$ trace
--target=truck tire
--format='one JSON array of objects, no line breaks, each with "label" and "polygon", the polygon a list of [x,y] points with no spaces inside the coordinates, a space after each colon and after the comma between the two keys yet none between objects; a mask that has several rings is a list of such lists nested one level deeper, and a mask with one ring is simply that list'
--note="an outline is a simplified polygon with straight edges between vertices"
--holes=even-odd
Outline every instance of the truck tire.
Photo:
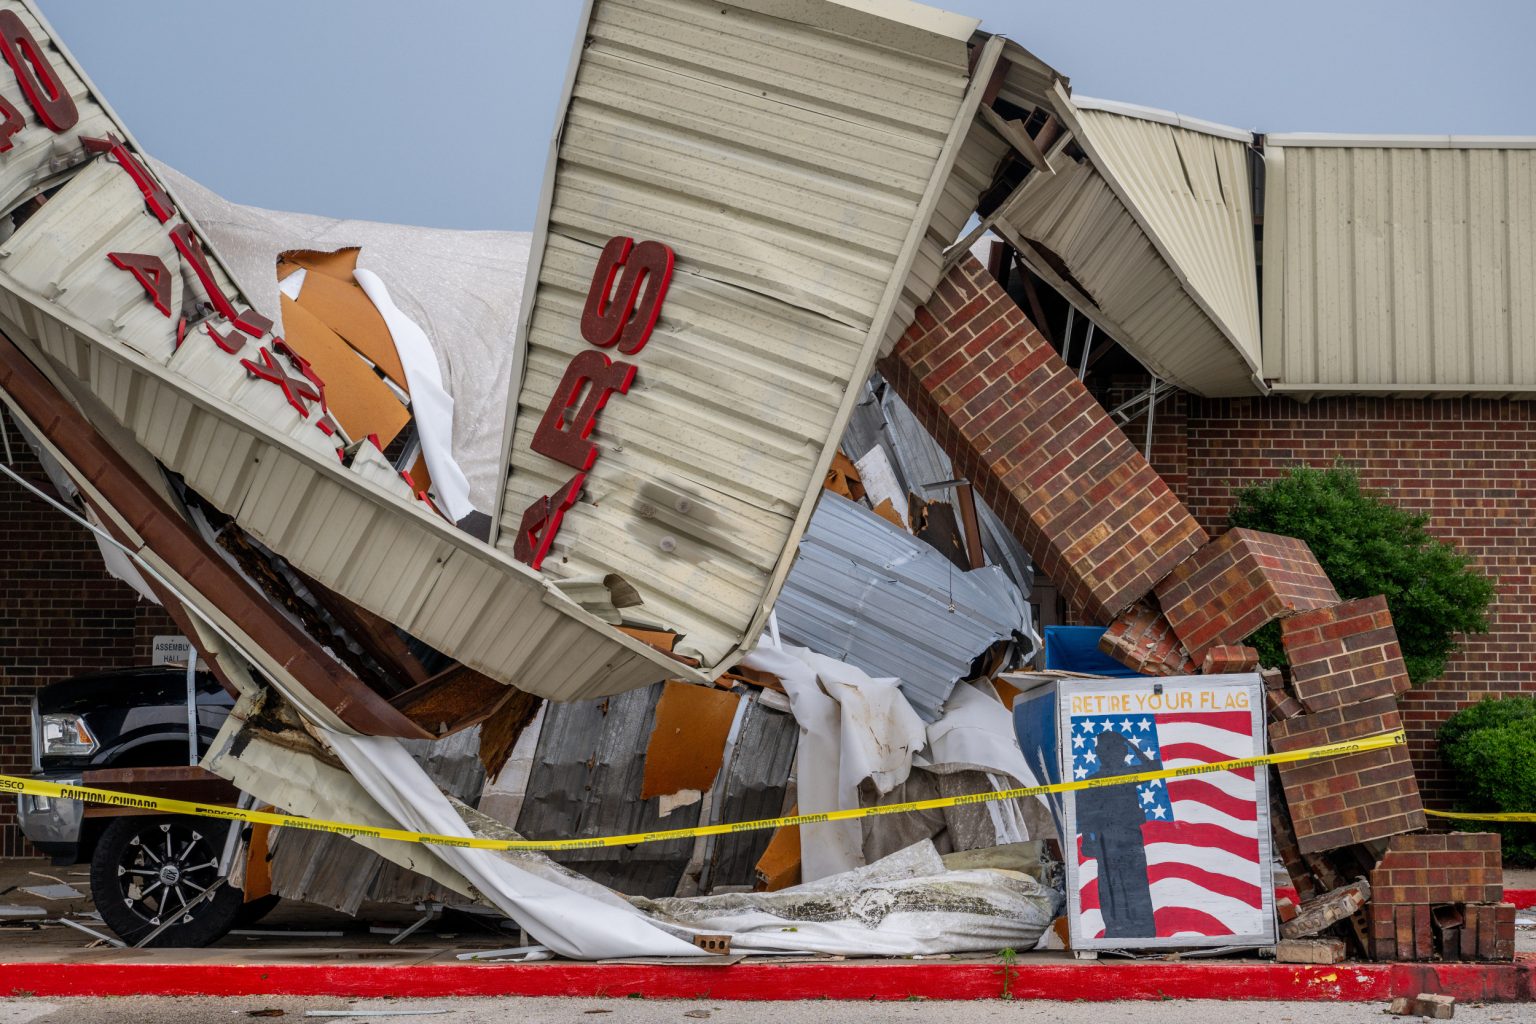
[{"label": "truck tire", "polygon": [[234,925],[243,903],[242,891],[226,885],[188,911],[182,909],[220,877],[219,866],[227,825],[192,817],[174,816],[129,816],[115,819],[102,833],[91,860],[91,891],[95,906],[109,928],[126,943],[133,946],[167,919],[178,919],[148,944],[153,947],[202,947],[221,939]]}]

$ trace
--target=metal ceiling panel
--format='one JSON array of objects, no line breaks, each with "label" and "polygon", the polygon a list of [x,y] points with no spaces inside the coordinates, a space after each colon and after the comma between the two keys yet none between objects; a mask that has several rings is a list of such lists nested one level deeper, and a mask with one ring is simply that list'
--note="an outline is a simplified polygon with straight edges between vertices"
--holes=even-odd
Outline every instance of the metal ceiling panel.
[{"label": "metal ceiling panel", "polygon": [[1266,141],[1264,288],[1265,375],[1276,390],[1305,393],[1477,394],[1530,396],[1536,385],[1536,140],[1303,136],[1270,136]]},{"label": "metal ceiling panel", "polygon": [[968,676],[974,659],[994,644],[1030,632],[1030,612],[1022,595],[999,566],[963,571],[939,551],[856,502],[825,492],[800,546],[800,555],[775,607],[779,628],[784,639],[854,665],[875,677],[898,677],[901,690],[925,721],[935,721],[958,680]]},{"label": "metal ceiling panel", "polygon": [[[591,350],[580,330],[581,314],[602,246],[614,236],[659,241],[675,251],[676,263],[655,330],[644,350],[622,358],[637,367],[632,387],[605,403],[593,436],[601,452],[585,480],[584,497],[567,511],[542,570],[554,577],[621,574],[645,601],[634,613],[684,633],[676,648],[715,674],[754,642],[788,565],[854,398],[894,317],[911,316],[912,299],[899,303],[932,222],[945,234],[966,214],[940,206],[946,181],[980,96],[970,85],[966,41],[975,22],[912,5],[790,0],[596,0],[583,27],[546,183],[514,368],[521,376],[508,415],[507,485],[499,516],[499,548],[513,552],[524,512],[565,491],[573,469],[530,449],[531,439],[573,357]],[[978,59],[995,62],[1001,41]]]}]

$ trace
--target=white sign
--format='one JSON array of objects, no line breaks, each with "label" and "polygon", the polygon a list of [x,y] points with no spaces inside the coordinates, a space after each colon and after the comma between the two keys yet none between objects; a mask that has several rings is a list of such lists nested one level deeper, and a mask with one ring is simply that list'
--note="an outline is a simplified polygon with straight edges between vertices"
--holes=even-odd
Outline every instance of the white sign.
[{"label": "white sign", "polygon": [[[192,650],[191,646],[186,637],[177,635],[156,635],[152,641],[152,664],[156,666],[167,665],[185,666]],[[206,663],[199,659],[198,670],[207,670]]]}]

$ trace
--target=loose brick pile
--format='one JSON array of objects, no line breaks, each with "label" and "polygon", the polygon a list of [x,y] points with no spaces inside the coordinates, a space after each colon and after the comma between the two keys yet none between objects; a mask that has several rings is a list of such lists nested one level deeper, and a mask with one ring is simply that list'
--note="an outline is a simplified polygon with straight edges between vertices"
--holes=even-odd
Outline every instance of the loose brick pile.
[{"label": "loose brick pile", "polygon": [[[1137,672],[1156,675],[1258,670],[1258,653],[1243,642],[1262,626],[1279,619],[1292,677],[1264,670],[1271,747],[1281,752],[1400,730],[1397,697],[1409,688],[1397,637],[1383,597],[1343,603],[1305,542],[1238,528],[1211,541],[1015,305],[973,258],[966,257],[947,276],[880,369],[987,502],[994,507],[1079,614],[1108,624],[1100,648]],[[1502,923],[1497,850],[1463,848],[1468,839],[1418,835],[1427,825],[1407,748],[1400,745],[1278,766],[1281,796],[1273,796],[1276,847],[1304,900],[1286,929],[1292,939],[1311,923],[1362,943],[1371,954],[1414,958],[1498,955]],[[1357,911],[1323,905],[1330,894],[1355,893],[1354,908],[1377,883],[1388,895]]]},{"label": "loose brick pile", "polygon": [[1327,607],[1340,599],[1306,543],[1291,538],[1244,529],[1232,529],[1172,569],[1168,577],[1154,587],[1158,603],[1179,639],[1197,662],[1203,660],[1206,650],[1217,645],[1237,645],[1267,623],[1300,610]]},{"label": "loose brick pile", "polygon": [[1395,697],[1407,692],[1411,686],[1385,597],[1379,596],[1342,603],[1292,616],[1282,622],[1283,641],[1291,667],[1291,682],[1296,696],[1307,711],[1320,711],[1390,695]]},{"label": "loose brick pile", "polygon": [[1195,674],[1197,667],[1165,618],[1149,599],[1143,599],[1119,616],[1101,635],[1099,646],[1102,651],[1138,673],[1158,676]]}]

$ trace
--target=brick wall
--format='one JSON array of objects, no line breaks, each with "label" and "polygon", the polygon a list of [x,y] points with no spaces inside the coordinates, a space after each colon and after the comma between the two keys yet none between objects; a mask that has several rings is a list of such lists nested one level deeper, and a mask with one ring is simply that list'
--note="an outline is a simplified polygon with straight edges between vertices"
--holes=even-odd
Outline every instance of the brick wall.
[{"label": "brick wall", "polygon": [[[0,477],[0,523],[4,523],[0,552],[0,774],[27,774],[30,770],[30,701],[38,686],[87,671],[149,663],[152,636],[180,633],[159,608],[142,600],[129,587],[105,574],[96,543],[84,530],[5,477]],[[14,823],[14,799],[0,800],[0,856],[35,856]],[[51,488],[40,467],[7,423],[17,471],[51,494]]]},{"label": "brick wall", "polygon": [[[1441,679],[1402,698],[1401,707],[1420,781],[1429,805],[1446,805],[1450,782],[1434,748],[1434,731],[1452,712],[1493,692],[1536,692],[1536,518],[1536,403],[1470,399],[1457,400],[1321,399],[1305,404],[1286,398],[1210,400],[1181,395],[1157,410],[1152,461],[1207,530],[1222,531],[1237,488],[1279,475],[1298,462],[1324,468],[1338,456],[1358,467],[1363,483],[1431,516],[1430,532],[1469,551],[1495,580],[1499,591],[1490,612],[1492,633],[1467,639]],[[1139,447],[1144,437],[1144,419],[1125,426],[1126,435]]]}]

